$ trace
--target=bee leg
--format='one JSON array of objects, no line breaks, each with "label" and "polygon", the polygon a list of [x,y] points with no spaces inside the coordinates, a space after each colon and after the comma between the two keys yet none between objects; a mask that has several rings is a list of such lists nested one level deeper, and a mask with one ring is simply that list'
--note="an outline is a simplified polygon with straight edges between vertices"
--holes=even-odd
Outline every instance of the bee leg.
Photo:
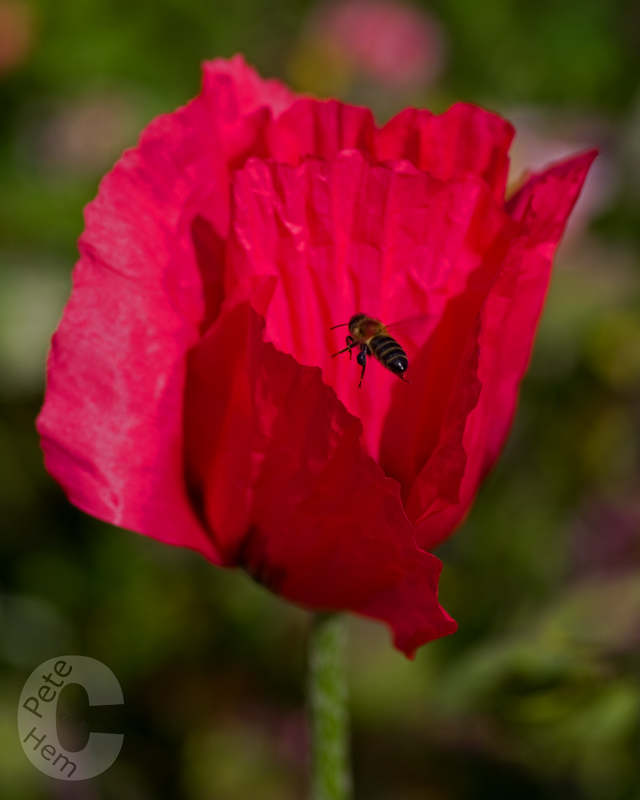
[{"label": "bee leg", "polygon": [[349,357],[351,361],[352,359],[352,349],[355,345],[356,343],[352,336],[347,336],[346,339],[347,344],[349,351]]},{"label": "bee leg", "polygon": [[361,388],[365,372],[366,366],[366,360],[367,350],[366,345],[363,344],[359,353],[356,360],[358,364],[362,366],[362,370],[359,385],[358,383],[358,388]]},{"label": "bee leg", "polygon": [[349,352],[350,361],[352,357],[352,349],[355,345],[355,341],[352,336],[348,335],[346,338],[347,347],[342,350],[337,352],[332,355],[332,358],[336,356],[345,352]]}]

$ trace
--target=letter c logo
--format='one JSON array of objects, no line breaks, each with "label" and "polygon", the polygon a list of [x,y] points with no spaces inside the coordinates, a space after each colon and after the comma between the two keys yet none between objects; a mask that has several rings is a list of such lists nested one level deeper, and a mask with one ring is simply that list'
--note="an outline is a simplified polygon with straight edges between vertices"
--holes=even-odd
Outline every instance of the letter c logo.
[{"label": "letter c logo", "polygon": [[21,694],[18,711],[18,729],[23,750],[34,766],[51,777],[63,780],[85,780],[97,776],[113,764],[121,750],[124,734],[90,732],[87,744],[83,750],[73,752],[65,750],[58,740],[56,719],[57,704],[60,690],[69,683],[79,684],[86,690],[90,705],[122,705],[124,700],[120,685],[115,675],[106,665],[89,657],[70,655],[51,659],[37,667],[28,678]]}]

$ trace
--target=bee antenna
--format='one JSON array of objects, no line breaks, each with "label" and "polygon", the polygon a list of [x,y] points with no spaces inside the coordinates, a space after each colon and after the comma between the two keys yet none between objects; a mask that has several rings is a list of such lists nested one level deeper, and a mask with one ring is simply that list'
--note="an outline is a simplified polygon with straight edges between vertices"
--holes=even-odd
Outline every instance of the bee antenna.
[{"label": "bee antenna", "polygon": [[331,330],[335,329],[339,327],[347,326],[350,323],[341,323],[341,324],[333,326],[329,329]]}]

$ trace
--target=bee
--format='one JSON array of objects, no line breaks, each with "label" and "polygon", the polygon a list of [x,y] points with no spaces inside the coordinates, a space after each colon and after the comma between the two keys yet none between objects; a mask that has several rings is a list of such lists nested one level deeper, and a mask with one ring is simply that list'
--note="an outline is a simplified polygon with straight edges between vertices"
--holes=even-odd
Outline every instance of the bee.
[{"label": "bee", "polygon": [[387,327],[379,320],[364,313],[357,313],[350,318],[349,322],[334,326],[330,330],[344,326],[348,326],[349,333],[346,337],[346,347],[331,356],[332,358],[347,351],[351,357],[353,348],[360,348],[356,360],[362,369],[358,388],[361,387],[365,373],[367,356],[373,356],[387,369],[400,378],[403,382],[410,383],[402,374],[408,369],[408,359],[406,353],[395,339],[389,335]]}]

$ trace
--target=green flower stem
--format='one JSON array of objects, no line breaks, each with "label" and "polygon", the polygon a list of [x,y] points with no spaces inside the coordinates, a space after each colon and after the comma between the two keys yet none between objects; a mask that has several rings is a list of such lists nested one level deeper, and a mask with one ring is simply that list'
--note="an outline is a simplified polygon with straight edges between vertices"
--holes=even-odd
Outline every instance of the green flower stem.
[{"label": "green flower stem", "polygon": [[347,702],[348,696],[346,670],[346,621],[342,615],[335,613],[319,613],[313,615],[309,643],[308,705],[309,709],[311,741],[311,800],[352,800],[352,784],[349,760],[349,732]]}]

